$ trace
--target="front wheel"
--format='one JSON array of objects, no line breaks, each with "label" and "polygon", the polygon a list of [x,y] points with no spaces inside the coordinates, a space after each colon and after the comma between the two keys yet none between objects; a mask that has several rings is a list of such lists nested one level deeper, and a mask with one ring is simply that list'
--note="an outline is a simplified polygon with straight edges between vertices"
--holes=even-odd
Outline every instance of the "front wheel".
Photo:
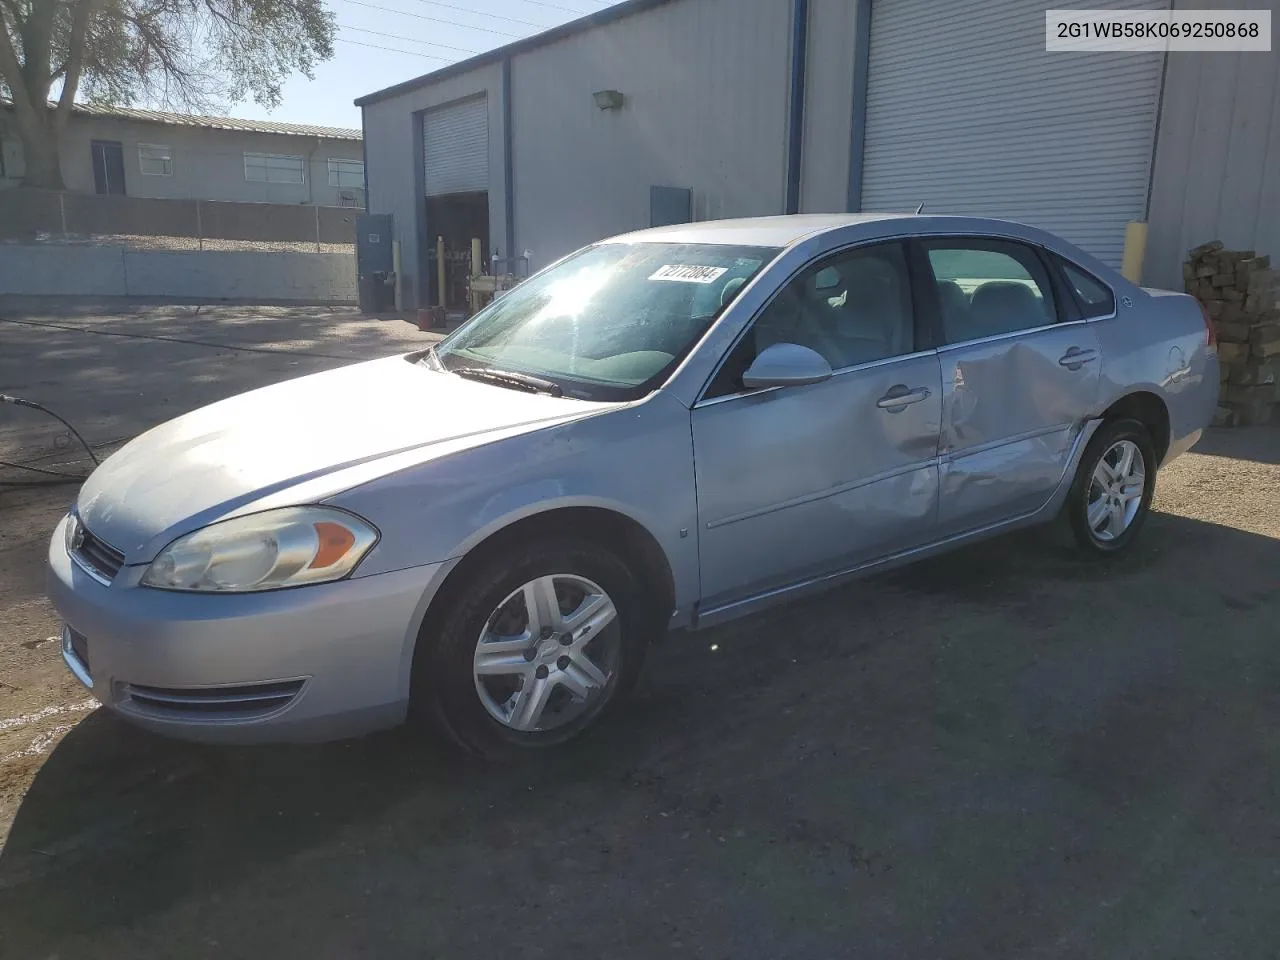
[{"label": "front wheel", "polygon": [[1085,556],[1096,557],[1114,556],[1128,549],[1136,538],[1148,514],[1155,484],[1157,460],[1149,432],[1143,424],[1132,418],[1104,422],[1093,436],[1082,458],[1065,507],[1076,542]]},{"label": "front wheel", "polygon": [[535,542],[493,555],[473,568],[433,626],[425,629],[414,659],[414,710],[471,752],[492,756],[518,748],[540,748],[563,743],[589,728],[636,681],[648,643],[646,607],[640,584],[616,554],[592,542],[568,540]]}]

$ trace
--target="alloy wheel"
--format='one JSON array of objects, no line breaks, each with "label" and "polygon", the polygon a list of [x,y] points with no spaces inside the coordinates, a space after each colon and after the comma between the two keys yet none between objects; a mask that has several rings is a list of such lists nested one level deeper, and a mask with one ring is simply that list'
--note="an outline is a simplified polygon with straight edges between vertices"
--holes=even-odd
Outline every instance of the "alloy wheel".
[{"label": "alloy wheel", "polygon": [[1132,524],[1141,509],[1146,483],[1145,461],[1139,446],[1130,439],[1116,441],[1100,458],[1091,477],[1086,510],[1087,523],[1093,535],[1101,542],[1112,542],[1124,534]]},{"label": "alloy wheel", "polygon": [[600,706],[618,671],[622,645],[615,603],[599,585],[578,575],[556,574],[533,579],[508,595],[490,615],[476,643],[473,664],[476,691],[488,714],[504,726],[527,734],[561,728]]}]

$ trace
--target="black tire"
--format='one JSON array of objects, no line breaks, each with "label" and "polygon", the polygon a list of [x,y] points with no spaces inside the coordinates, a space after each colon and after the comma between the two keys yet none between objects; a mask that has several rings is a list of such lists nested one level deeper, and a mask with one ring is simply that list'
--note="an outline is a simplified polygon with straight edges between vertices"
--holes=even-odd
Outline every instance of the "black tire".
[{"label": "black tire", "polygon": [[[634,687],[658,621],[653,598],[645,595],[644,584],[614,552],[591,541],[569,537],[534,541],[492,553],[461,573],[464,579],[441,598],[443,607],[426,618],[414,655],[410,718],[440,732],[471,753],[491,758],[564,744],[593,726]],[[543,576],[571,574],[591,580],[607,593],[617,611],[617,618],[600,633],[617,630],[617,657],[608,682],[579,717],[555,729],[527,732],[507,727],[487,711],[477,691],[472,661],[481,632],[504,599],[524,584]]]},{"label": "black tire", "polygon": [[[1063,510],[1075,540],[1078,555],[1092,559],[1115,557],[1131,548],[1147,518],[1155,486],[1157,467],[1157,456],[1148,430],[1140,421],[1126,418],[1104,421],[1091,439],[1080,462]],[[1105,540],[1091,528],[1088,518],[1088,510],[1095,471],[1103,457],[1118,443],[1125,439],[1136,445],[1144,461],[1144,485],[1137,511],[1121,535]]]}]

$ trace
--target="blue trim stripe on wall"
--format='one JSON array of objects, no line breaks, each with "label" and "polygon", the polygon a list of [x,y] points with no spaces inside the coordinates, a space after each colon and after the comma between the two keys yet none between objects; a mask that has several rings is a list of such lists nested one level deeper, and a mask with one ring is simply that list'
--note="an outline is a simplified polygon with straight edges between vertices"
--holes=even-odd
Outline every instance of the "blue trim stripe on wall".
[{"label": "blue trim stripe on wall", "polygon": [[[429,290],[430,263],[429,258],[430,243],[426,209],[424,117],[426,111],[417,111],[412,114],[413,155],[415,159],[413,170],[416,233],[417,237],[417,269],[415,303],[418,308],[430,307]],[[406,268],[402,260],[402,269]]]},{"label": "blue trim stripe on wall", "polygon": [[806,53],[808,26],[808,0],[793,0],[793,23],[788,144],[785,213],[792,214],[799,212],[802,165],[804,122]]},{"label": "blue trim stripe on wall", "polygon": [[510,271],[514,272],[515,245],[516,241],[515,219],[513,147],[512,58],[507,56],[502,62],[503,133],[504,145],[503,157],[504,167],[504,209],[505,229],[504,234],[505,248],[502,255],[510,259]]},{"label": "blue trim stripe on wall", "polygon": [[872,11],[872,0],[856,0],[857,6],[856,10],[852,87],[852,108],[848,171],[847,212],[857,212],[861,210],[864,169],[865,139],[867,120],[867,88],[869,77],[870,34]]}]

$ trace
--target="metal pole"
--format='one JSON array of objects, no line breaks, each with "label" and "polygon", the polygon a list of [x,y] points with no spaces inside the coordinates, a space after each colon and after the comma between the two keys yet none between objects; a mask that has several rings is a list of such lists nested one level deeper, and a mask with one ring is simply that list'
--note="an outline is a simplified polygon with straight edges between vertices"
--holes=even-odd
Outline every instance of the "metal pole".
[{"label": "metal pole", "polygon": [[315,220],[315,237],[316,251],[320,252],[321,239],[320,206],[314,206]]},{"label": "metal pole", "polygon": [[59,191],[59,202],[60,214],[61,230],[64,237],[67,233],[67,230],[65,204],[65,194]]},{"label": "metal pole", "polygon": [[196,199],[195,203],[196,225],[198,240],[198,249],[203,252],[203,235],[200,200]]}]

